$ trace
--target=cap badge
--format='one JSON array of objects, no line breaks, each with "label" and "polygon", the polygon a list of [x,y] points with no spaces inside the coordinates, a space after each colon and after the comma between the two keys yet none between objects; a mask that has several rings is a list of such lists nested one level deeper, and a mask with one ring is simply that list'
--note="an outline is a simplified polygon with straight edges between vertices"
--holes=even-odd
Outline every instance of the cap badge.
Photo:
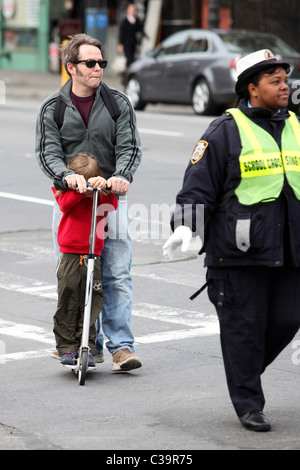
[{"label": "cap badge", "polygon": [[271,51],[267,49],[266,51],[265,49],[264,56],[266,60],[268,60],[272,59],[276,59],[272,52]]}]

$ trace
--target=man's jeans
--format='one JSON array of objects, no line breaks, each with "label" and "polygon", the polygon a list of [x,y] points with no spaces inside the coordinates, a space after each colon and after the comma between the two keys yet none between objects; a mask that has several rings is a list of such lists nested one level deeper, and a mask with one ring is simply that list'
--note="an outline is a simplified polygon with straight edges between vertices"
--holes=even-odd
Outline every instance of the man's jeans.
[{"label": "man's jeans", "polygon": [[[102,324],[103,331],[105,335],[109,340],[105,345],[111,354],[123,348],[129,347],[135,353],[134,342],[134,338],[130,327],[132,303],[132,281],[130,273],[132,256],[132,246],[129,231],[128,217],[127,196],[118,195],[118,209],[108,214],[106,218],[107,228],[106,236],[103,250],[101,256],[103,293]],[[61,213],[55,201],[53,213],[53,221],[52,226],[55,253],[58,260],[60,256],[57,240],[57,234]],[[96,353],[102,353],[103,349],[103,336],[100,331],[100,317],[97,322],[97,336]]]}]

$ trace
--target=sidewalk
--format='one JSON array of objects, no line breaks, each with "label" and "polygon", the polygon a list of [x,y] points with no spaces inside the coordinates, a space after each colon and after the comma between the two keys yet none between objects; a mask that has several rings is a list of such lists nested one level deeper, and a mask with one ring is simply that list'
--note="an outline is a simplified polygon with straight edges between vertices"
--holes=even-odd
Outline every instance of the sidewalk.
[{"label": "sidewalk", "polygon": [[[44,100],[47,96],[56,91],[61,87],[61,76],[62,75],[48,72],[31,72],[11,70],[6,70],[0,69],[0,80],[5,83],[6,99],[8,100],[12,99],[17,100],[21,99],[24,100],[35,100],[40,102]],[[107,83],[110,86],[124,90],[119,77],[111,73],[107,73],[104,71],[103,81]]]}]

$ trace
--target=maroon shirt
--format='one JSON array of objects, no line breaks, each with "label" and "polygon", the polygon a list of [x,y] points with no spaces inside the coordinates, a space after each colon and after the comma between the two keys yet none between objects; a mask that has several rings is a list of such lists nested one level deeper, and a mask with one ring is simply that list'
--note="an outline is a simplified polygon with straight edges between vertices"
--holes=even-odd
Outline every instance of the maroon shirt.
[{"label": "maroon shirt", "polygon": [[84,122],[87,128],[88,128],[88,123],[90,112],[94,102],[95,98],[95,94],[93,94],[87,97],[80,97],[76,95],[71,91],[71,98],[74,105],[78,110],[81,115]]}]

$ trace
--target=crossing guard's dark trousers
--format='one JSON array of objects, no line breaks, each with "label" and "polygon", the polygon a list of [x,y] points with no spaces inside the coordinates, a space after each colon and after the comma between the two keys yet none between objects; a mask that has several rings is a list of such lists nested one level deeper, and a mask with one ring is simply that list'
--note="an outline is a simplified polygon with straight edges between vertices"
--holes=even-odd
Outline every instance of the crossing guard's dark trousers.
[{"label": "crossing guard's dark trousers", "polygon": [[[57,351],[61,354],[72,351],[77,351],[80,344],[82,333],[85,303],[86,282],[87,268],[82,256],[78,254],[71,254],[63,253],[57,273],[58,285],[58,298],[57,309],[54,318],[54,332]],[[103,297],[101,285],[101,265],[99,256],[95,261],[93,281],[93,288],[89,339],[89,346],[92,351],[95,347],[96,335],[96,331],[95,322],[101,312],[103,301]]]},{"label": "crossing guard's dark trousers", "polygon": [[222,351],[229,393],[238,417],[252,410],[263,410],[265,401],[261,383],[261,375],[267,367],[291,341],[299,329],[300,323],[300,268],[236,267],[228,268],[208,268],[207,272],[208,284],[208,294],[211,301],[215,306],[219,319]]}]

